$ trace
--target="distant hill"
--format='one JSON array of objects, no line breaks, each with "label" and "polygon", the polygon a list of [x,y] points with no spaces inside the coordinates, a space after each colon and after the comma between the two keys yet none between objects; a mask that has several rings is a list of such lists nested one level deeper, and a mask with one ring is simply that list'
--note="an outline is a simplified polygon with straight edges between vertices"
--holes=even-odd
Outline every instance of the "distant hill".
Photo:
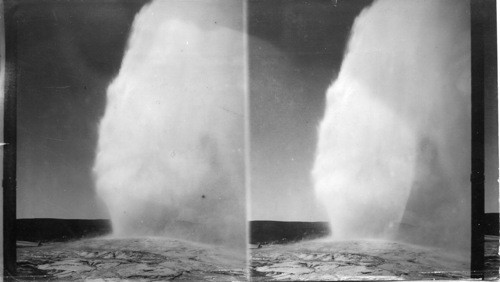
[{"label": "distant hill", "polygon": [[293,222],[271,221],[250,221],[250,243],[253,244],[286,243],[298,241],[305,239],[313,239],[328,236],[330,233],[327,222]]},{"label": "distant hill", "polygon": [[[100,236],[105,235],[111,232],[111,225],[110,220],[100,219],[93,220],[73,219],[59,219],[42,218],[38,219],[17,219],[17,240],[24,241],[65,241]],[[271,221],[250,221],[250,244],[286,243],[298,241],[305,239],[313,239],[328,236],[330,233],[327,222],[293,222]],[[499,235],[499,213],[486,213],[484,218],[486,235]]]},{"label": "distant hill", "polygon": [[26,241],[65,241],[91,237],[101,236],[111,232],[111,224],[109,220],[99,219],[94,220],[72,219],[61,219],[39,218],[34,219],[17,219],[17,240]]},{"label": "distant hill", "polygon": [[[294,222],[272,221],[250,221],[250,244],[264,244],[275,243],[273,244],[287,243],[299,241],[305,239],[313,239],[328,236],[330,232],[327,222]],[[485,230],[484,228],[485,235],[492,235],[499,236],[499,213],[486,213],[484,218]]]}]

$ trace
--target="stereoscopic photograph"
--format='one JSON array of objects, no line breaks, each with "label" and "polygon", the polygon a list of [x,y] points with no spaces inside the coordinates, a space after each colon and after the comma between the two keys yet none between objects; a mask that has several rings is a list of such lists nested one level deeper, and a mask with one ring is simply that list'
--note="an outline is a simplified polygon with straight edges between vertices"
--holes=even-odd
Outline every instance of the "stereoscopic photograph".
[{"label": "stereoscopic photograph", "polygon": [[2,278],[7,281],[246,281],[499,280],[499,205],[498,98],[496,1],[487,0],[3,0],[0,6],[2,11],[0,56],[2,175]]},{"label": "stereoscopic photograph", "polygon": [[[251,269],[256,281],[279,280],[390,280],[467,279],[471,278],[471,223],[471,200],[471,171],[476,169],[471,162],[471,132],[477,132],[478,124],[472,121],[471,78],[471,30],[471,9],[476,4],[467,1],[275,1],[249,1],[249,19],[251,158]],[[496,109],[486,109],[485,124],[490,131],[486,133],[485,210],[496,225],[486,234],[498,236],[498,165]],[[492,236],[486,241],[492,263],[498,263],[498,237]],[[497,104],[495,80],[488,91],[485,103]],[[483,58],[496,65],[496,57],[486,53]],[[485,68],[485,75],[496,75],[496,69]],[[498,277],[497,269],[493,267],[489,277]],[[494,40],[495,33],[490,34],[484,40]]]},{"label": "stereoscopic photograph", "polygon": [[16,91],[17,107],[17,274],[20,279],[79,280],[105,279],[158,281],[175,279],[188,280],[244,280],[246,271],[246,223],[244,157],[244,72],[243,1],[45,1],[5,1],[4,7],[11,18],[6,23],[7,39],[14,37],[6,46],[15,50],[15,58],[9,58],[15,66]]}]

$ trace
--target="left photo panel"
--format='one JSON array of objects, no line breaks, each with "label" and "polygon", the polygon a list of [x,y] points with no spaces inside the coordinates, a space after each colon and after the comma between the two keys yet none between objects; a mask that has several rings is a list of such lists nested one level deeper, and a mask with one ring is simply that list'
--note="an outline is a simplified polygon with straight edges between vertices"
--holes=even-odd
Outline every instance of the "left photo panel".
[{"label": "left photo panel", "polygon": [[40,280],[53,279],[66,281],[94,279],[143,280],[199,280],[234,281],[247,280],[247,235],[245,173],[246,144],[245,139],[246,68],[245,1],[203,0],[152,0],[100,1],[54,0],[32,1],[4,0],[6,65],[4,173],[4,215],[3,275]]}]

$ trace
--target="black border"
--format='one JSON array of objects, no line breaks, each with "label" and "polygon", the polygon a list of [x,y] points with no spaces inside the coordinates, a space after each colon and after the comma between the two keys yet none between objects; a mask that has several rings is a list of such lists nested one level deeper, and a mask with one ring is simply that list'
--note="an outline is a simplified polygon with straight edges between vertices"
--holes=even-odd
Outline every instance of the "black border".
[{"label": "black border", "polygon": [[484,262],[484,236],[483,225],[484,203],[484,100],[484,43],[483,28],[484,22],[481,13],[481,3],[477,1],[471,1],[471,257],[470,262],[471,278],[483,278]]},{"label": "black border", "polygon": [[3,257],[4,276],[6,278],[15,276],[17,272],[16,263],[17,256],[16,251],[16,192],[17,188],[16,179],[17,143],[17,65],[17,20],[15,16],[17,9],[17,5],[12,1],[4,1],[5,55],[5,72],[4,105],[4,138],[3,159],[3,179],[2,183],[3,189]]},{"label": "black border", "polygon": [[[471,253],[470,262],[471,278],[476,279],[485,279],[485,248],[484,243],[486,222],[485,217],[485,136],[485,102],[490,103],[497,103],[497,99],[485,101],[485,91],[494,91],[497,97],[498,68],[496,59],[497,53],[496,0],[471,0],[471,94]],[[486,62],[486,52],[494,53],[494,57],[495,61],[490,61]],[[488,41],[494,41],[495,50],[488,50]],[[495,84],[495,89],[486,89],[490,84]],[[495,74],[491,76],[486,75],[488,71]]]}]

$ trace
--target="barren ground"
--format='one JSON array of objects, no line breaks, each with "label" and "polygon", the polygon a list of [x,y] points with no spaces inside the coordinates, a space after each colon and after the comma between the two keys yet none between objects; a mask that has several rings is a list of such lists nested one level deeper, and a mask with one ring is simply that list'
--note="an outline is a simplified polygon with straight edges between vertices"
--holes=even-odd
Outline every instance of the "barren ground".
[{"label": "barren ground", "polygon": [[[310,280],[314,281],[323,280],[333,281],[338,280],[432,280],[437,279],[456,280],[469,278],[469,257],[458,254],[447,254],[440,250],[395,242],[370,240],[362,241],[346,241],[330,242],[323,240],[316,240],[282,245],[265,245],[260,248],[251,248],[251,275],[254,281],[281,280]],[[486,276],[491,280],[498,276],[498,237],[486,241],[486,257],[487,265],[490,271]]]},{"label": "barren ground", "polygon": [[208,281],[246,281],[245,262],[245,255],[231,252],[222,248],[187,242],[180,240],[164,238],[111,239],[107,238],[96,238],[64,243],[53,243],[36,246],[18,248],[18,271],[20,280],[52,280],[69,281],[73,280],[100,281],[120,281],[124,280],[145,281],[185,280]]}]

